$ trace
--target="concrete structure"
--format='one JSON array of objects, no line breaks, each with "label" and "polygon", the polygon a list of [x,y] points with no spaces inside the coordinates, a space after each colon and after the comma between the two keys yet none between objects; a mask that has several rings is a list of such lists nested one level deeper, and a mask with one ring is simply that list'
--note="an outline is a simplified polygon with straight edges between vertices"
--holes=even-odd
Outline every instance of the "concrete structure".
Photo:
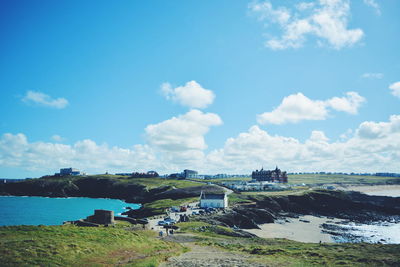
[{"label": "concrete structure", "polygon": [[200,199],[200,208],[227,208],[228,206],[228,199],[226,194],[225,193],[219,194],[210,194],[201,192]]},{"label": "concrete structure", "polygon": [[288,179],[286,171],[282,172],[277,166],[275,170],[264,170],[263,168],[259,171],[257,170],[252,172],[252,179],[256,181],[278,182],[283,183],[287,183],[288,181]]},{"label": "concrete structure", "polygon": [[187,179],[190,178],[188,179],[192,178],[196,178],[198,177],[198,173],[197,171],[185,169],[183,172],[184,179],[185,178]]},{"label": "concrete structure", "polygon": [[89,216],[84,220],[91,223],[107,225],[114,224],[114,211],[104,210],[95,210],[94,213],[94,215]]}]

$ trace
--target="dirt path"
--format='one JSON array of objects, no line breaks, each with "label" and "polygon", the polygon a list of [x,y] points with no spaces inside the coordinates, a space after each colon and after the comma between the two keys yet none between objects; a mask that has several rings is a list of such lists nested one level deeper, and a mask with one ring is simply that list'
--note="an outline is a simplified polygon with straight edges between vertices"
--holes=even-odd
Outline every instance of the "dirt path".
[{"label": "dirt path", "polygon": [[237,253],[228,252],[216,247],[208,246],[201,246],[194,244],[195,240],[192,236],[176,235],[175,240],[169,240],[172,241],[178,242],[185,246],[190,248],[191,250],[185,253],[178,256],[169,258],[168,261],[161,264],[160,267],[201,267],[210,266],[214,267],[218,266],[225,267],[242,267],[247,266],[257,267],[268,266],[254,261],[258,258],[254,256]]}]

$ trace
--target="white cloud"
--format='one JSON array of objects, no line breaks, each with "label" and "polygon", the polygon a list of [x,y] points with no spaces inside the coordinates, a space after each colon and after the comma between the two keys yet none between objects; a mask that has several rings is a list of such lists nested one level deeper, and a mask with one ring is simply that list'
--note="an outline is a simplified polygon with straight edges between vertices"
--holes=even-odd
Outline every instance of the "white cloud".
[{"label": "white cloud", "polygon": [[137,145],[131,148],[110,147],[106,144],[98,145],[93,141],[88,139],[79,141],[72,145],[56,143],[38,142],[31,143],[24,134],[14,134],[6,133],[0,139],[0,166],[5,167],[15,167],[30,171],[38,171],[50,174],[63,167],[73,166],[85,171],[95,173],[102,173],[106,171],[136,170],[147,170],[161,167],[156,159],[151,149],[146,145]]},{"label": "white cloud", "polygon": [[258,123],[262,124],[271,123],[273,124],[294,123],[298,122],[302,120],[322,120],[326,118],[328,114],[325,103],[322,101],[316,101],[312,100],[305,96],[301,92],[296,94],[290,95],[284,98],[279,106],[271,112],[266,112],[257,116]]},{"label": "white cloud", "polygon": [[381,79],[385,76],[384,75],[383,73],[365,73],[361,75],[362,78],[371,79]]},{"label": "white cloud", "polygon": [[400,131],[400,115],[392,115],[389,122],[374,122],[368,121],[361,123],[359,127],[356,132],[359,138],[376,139],[383,138],[389,136],[394,133],[399,133]]},{"label": "white cloud", "polygon": [[[236,137],[227,139],[223,148],[210,152],[207,156],[207,166],[211,169],[222,171],[221,169],[234,173],[247,173],[262,166],[272,169],[276,164],[284,170],[296,172],[305,171],[381,172],[379,171],[399,172],[398,160],[400,156],[400,115],[392,115],[389,122],[362,123],[352,136],[347,136],[347,140],[330,142],[322,131],[312,131],[310,138],[303,142],[291,137],[272,135],[256,126],[252,126],[248,131],[240,134]],[[366,128],[373,129],[371,135],[365,132]],[[346,135],[349,135],[349,130]]]},{"label": "white cloud", "polygon": [[184,114],[159,123],[147,126],[145,130],[148,145],[136,145],[130,148],[110,147],[106,144],[100,145],[89,139],[79,141],[72,145],[56,143],[37,142],[29,143],[25,134],[4,134],[0,139],[0,167],[15,167],[31,171],[37,171],[51,173],[57,171],[60,167],[73,166],[91,173],[116,172],[137,170],[142,171],[153,169],[160,171],[177,171],[185,168],[194,167],[203,168],[205,155],[204,151],[207,147],[204,137],[211,127],[223,124],[218,114],[204,113],[198,110],[192,110]]},{"label": "white cloud", "polygon": [[204,154],[203,152],[207,147],[204,137],[211,127],[221,125],[222,121],[218,115],[213,113],[204,113],[198,110],[191,110],[183,115],[166,120],[157,124],[148,125],[145,130],[147,143],[152,147],[163,154],[164,160],[172,164],[181,162],[182,163],[195,163],[203,158]]},{"label": "white cloud", "polygon": [[187,106],[191,108],[205,108],[211,104],[212,104],[215,98],[215,94],[210,90],[203,88],[200,84],[195,81],[189,81],[183,86],[175,87],[177,88],[172,88],[171,84],[167,83],[163,83],[161,86],[161,90],[165,97],[179,103],[184,106]]},{"label": "white cloud", "polygon": [[[232,173],[249,173],[253,170],[262,166],[266,168],[272,168],[276,165],[289,172],[310,171],[379,172],[399,172],[400,148],[400,115],[392,115],[388,122],[362,122],[356,130],[347,130],[346,135],[346,140],[338,141],[332,141],[321,131],[312,131],[310,137],[303,142],[291,137],[273,135],[255,126],[233,138],[228,138],[223,146],[208,153],[204,152],[205,144],[201,141],[188,142],[178,148],[166,146],[167,138],[159,143],[155,139],[145,145],[137,145],[130,148],[110,147],[104,143],[100,145],[91,140],[82,140],[70,145],[56,143],[38,142],[29,142],[25,134],[5,134],[0,137],[0,166],[21,169],[43,173],[52,173],[63,167],[73,166],[91,173],[116,172],[137,170],[142,171],[154,169],[160,172],[174,172],[191,167],[203,173],[227,172]],[[202,126],[194,126],[196,132],[202,137],[207,131],[209,127],[221,123],[216,117],[201,113],[189,115],[185,114],[176,118],[187,118],[193,116]],[[167,123],[161,123],[152,138],[163,138],[164,128],[171,129],[166,131],[169,137],[176,128],[168,124],[176,120],[172,119]],[[190,134],[186,133],[179,137],[171,137],[173,143],[186,138],[193,138]]]},{"label": "white cloud", "polygon": [[374,0],[364,0],[364,4],[366,4],[366,5],[371,7],[374,8],[375,11],[377,15],[381,15],[381,12],[379,4]]},{"label": "white cloud", "polygon": [[360,96],[357,92],[347,92],[345,97],[334,97],[326,101],[325,102],[326,105],[338,111],[342,111],[351,114],[357,114],[358,110],[362,103],[366,101],[364,97]]},{"label": "white cloud", "polygon": [[48,107],[54,108],[61,109],[65,108],[68,104],[68,100],[64,98],[57,98],[55,99],[48,95],[40,92],[34,91],[28,91],[24,97],[22,99],[23,102],[30,104],[35,104]]},{"label": "white cloud", "polygon": [[290,48],[299,48],[304,44],[308,36],[312,36],[317,38],[317,43],[322,44],[326,43],[335,49],[340,49],[347,46],[351,46],[360,41],[364,35],[362,29],[348,29],[348,21],[351,15],[350,10],[350,5],[348,0],[320,0],[315,2],[303,2],[296,5],[295,8],[282,7],[274,8],[270,1],[254,2],[249,5],[250,10],[259,16],[259,20],[269,22],[278,25],[282,32],[281,36],[271,38],[266,42],[266,46],[274,50],[278,50]]},{"label": "white cloud", "polygon": [[295,94],[285,97],[280,105],[271,112],[267,112],[257,115],[257,119],[258,123],[263,124],[271,123],[272,124],[297,123],[303,120],[325,120],[329,114],[329,108],[351,114],[357,114],[359,108],[366,99],[355,92],[347,92],[345,97],[334,97],[325,101],[319,100],[312,100],[300,93]]},{"label": "white cloud", "polygon": [[391,88],[392,94],[393,95],[400,98],[400,82],[396,82],[392,84],[389,87],[390,90]]}]

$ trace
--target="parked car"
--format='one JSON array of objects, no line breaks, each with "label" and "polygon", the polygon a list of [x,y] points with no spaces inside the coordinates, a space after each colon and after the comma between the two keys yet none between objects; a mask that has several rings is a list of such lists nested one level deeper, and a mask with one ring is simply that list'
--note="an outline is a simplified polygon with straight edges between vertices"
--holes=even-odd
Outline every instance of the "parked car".
[{"label": "parked car", "polygon": [[164,221],[158,221],[157,225],[162,226],[168,225],[168,222]]},{"label": "parked car", "polygon": [[175,222],[177,221],[169,217],[168,217],[163,220],[169,224],[167,225],[172,224],[177,223]]}]

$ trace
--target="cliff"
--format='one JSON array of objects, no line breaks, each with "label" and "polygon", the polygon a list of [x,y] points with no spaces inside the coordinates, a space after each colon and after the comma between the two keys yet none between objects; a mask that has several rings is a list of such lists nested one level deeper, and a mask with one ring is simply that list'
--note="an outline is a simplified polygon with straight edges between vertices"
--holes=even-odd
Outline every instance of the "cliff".
[{"label": "cliff", "polygon": [[217,187],[209,185],[203,185],[193,182],[181,180],[172,180],[157,178],[133,178],[110,175],[96,175],[98,176],[78,177],[71,176],[63,177],[45,177],[36,179],[32,179],[11,183],[0,184],[0,195],[33,196],[56,197],[83,197],[120,199],[132,203],[142,203],[151,202],[160,199],[177,199],[193,197],[198,197],[201,191],[216,190],[221,190]]}]

